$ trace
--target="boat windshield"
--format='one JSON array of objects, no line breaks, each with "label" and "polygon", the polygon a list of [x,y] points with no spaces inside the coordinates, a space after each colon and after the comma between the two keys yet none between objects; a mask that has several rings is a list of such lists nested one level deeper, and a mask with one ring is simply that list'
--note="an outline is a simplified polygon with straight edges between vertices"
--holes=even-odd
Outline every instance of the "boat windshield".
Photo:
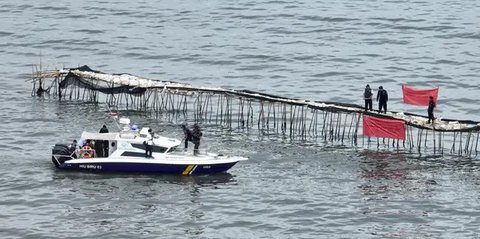
[{"label": "boat windshield", "polygon": [[[170,149],[165,147],[154,145],[152,147],[152,152],[159,153],[164,153],[168,151],[166,150]],[[145,145],[138,143],[131,143],[132,147],[139,149],[145,150]]]},{"label": "boat windshield", "polygon": [[168,153],[175,152],[181,152],[181,150],[180,150],[175,146],[176,147],[171,147],[168,151]]}]

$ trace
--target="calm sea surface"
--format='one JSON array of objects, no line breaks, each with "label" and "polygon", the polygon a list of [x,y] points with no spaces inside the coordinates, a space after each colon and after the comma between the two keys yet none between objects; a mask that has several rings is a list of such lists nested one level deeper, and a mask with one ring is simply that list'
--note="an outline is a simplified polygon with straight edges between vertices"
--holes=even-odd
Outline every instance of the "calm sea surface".
[{"label": "calm sea surface", "polygon": [[[53,143],[74,139],[84,130],[98,130],[105,120],[114,129],[104,116],[105,106],[34,98],[30,96],[32,85],[28,81],[33,65],[42,62],[43,68],[75,67],[86,64],[94,69],[114,73],[126,72],[145,77],[178,81],[199,85],[255,90],[283,96],[315,100],[362,103],[362,90],[367,82],[375,89],[381,84],[390,94],[389,110],[425,113],[426,109],[402,105],[400,86],[404,83],[418,87],[440,87],[438,117],[480,120],[480,2],[472,0],[378,1],[339,0],[315,1],[235,1],[229,0],[185,1],[50,1],[0,0],[0,150],[0,238],[338,238],[478,238],[480,231],[480,165],[479,161],[446,157],[435,158],[381,151],[297,144],[277,137],[263,137],[253,132],[228,132],[213,126],[206,127],[202,149],[250,157],[249,161],[237,164],[229,173],[196,177],[110,174],[70,173],[55,170],[49,158]],[[179,128],[171,123],[132,112],[128,114],[135,123],[153,126],[169,137],[182,137]]]}]

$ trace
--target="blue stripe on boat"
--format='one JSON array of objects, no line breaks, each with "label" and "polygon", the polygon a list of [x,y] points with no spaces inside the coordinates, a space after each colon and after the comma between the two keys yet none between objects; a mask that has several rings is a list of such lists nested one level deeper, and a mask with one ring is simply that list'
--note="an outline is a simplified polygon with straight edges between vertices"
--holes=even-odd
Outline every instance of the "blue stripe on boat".
[{"label": "blue stripe on boat", "polygon": [[[150,173],[173,174],[181,174],[186,170],[189,165],[156,164],[142,163],[103,163],[91,163],[79,164],[65,163],[60,166],[61,169],[76,170],[100,171],[113,172],[131,172]],[[228,170],[236,164],[236,161],[231,163],[218,164],[210,165],[196,165],[195,170],[192,170],[191,174],[208,174],[224,172]]]}]

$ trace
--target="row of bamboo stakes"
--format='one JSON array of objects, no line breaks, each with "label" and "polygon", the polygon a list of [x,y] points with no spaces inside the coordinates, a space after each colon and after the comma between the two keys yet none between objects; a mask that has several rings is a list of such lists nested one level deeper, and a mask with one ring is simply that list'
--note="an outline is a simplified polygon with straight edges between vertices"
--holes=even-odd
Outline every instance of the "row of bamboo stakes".
[{"label": "row of bamboo stakes", "polygon": [[52,75],[53,80],[48,88],[44,88],[45,78],[33,81],[32,96],[40,95],[43,90],[43,95],[57,98],[63,100],[89,102],[103,102],[118,109],[145,111],[158,118],[162,118],[174,122],[183,122],[191,120],[197,123],[203,123],[214,124],[232,130],[257,128],[261,134],[276,134],[298,141],[314,141],[323,144],[336,144],[354,147],[373,148],[412,152],[429,155],[442,155],[446,154],[464,157],[477,157],[478,151],[479,131],[465,132],[441,132],[429,129],[418,128],[412,125],[406,125],[406,140],[399,140],[383,138],[370,138],[362,135],[362,112],[355,112],[339,111],[332,109],[316,109],[301,105],[261,100],[242,96],[228,94],[197,91],[181,91],[162,88],[148,88],[143,94],[130,94],[126,93],[112,94],[104,94],[94,89],[84,88],[77,84],[70,85],[62,89],[58,86],[63,77],[59,75]]}]

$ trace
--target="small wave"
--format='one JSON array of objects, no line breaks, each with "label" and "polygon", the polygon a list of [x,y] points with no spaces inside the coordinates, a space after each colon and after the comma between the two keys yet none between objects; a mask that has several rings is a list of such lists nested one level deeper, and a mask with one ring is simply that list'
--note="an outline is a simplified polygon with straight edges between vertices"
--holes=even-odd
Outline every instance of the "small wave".
[{"label": "small wave", "polygon": [[22,119],[17,119],[16,122],[23,123],[52,123],[59,122],[61,121],[50,118],[20,118]]},{"label": "small wave", "polygon": [[235,59],[243,60],[248,59],[255,59],[264,60],[270,62],[281,62],[286,60],[282,58],[281,57],[269,55],[259,54],[242,54],[240,55],[236,55],[232,57]]},{"label": "small wave", "polygon": [[249,65],[241,67],[236,68],[236,70],[241,71],[249,71],[262,70],[276,68],[281,68],[283,67],[279,65],[267,64],[257,64],[255,65]]},{"label": "small wave", "polygon": [[283,75],[273,75],[269,77],[272,79],[288,79],[288,77]]},{"label": "small wave", "polygon": [[278,44],[283,45],[296,45],[294,46],[303,45],[316,46],[319,44],[315,42],[311,42],[300,40],[294,40],[296,41],[291,41],[280,43]]},{"label": "small wave", "polygon": [[[268,33],[285,35],[302,34],[309,33],[326,32],[330,30],[326,29],[319,29],[304,31],[294,31],[284,27],[270,27],[272,28],[267,28],[259,32],[262,33]],[[277,43],[276,41],[275,43]]]},{"label": "small wave", "polygon": [[450,60],[437,60],[436,62],[435,60],[435,64],[440,64],[455,65],[463,65],[467,63],[461,62]]},{"label": "small wave", "polygon": [[409,43],[409,41],[401,40],[396,40],[384,38],[380,38],[378,39],[365,39],[365,42],[370,45],[382,45],[386,44],[397,45],[408,45]]},{"label": "small wave", "polygon": [[100,30],[84,29],[81,29],[73,31],[74,32],[82,33],[93,34],[98,34],[105,33],[105,31]]},{"label": "small wave", "polygon": [[353,56],[366,57],[370,57],[372,58],[381,57],[382,55],[370,53],[371,54],[368,53],[364,54],[358,54]]},{"label": "small wave", "polygon": [[275,0],[271,1],[263,2],[266,4],[276,4],[274,5],[279,4],[283,4],[292,3],[289,1],[284,1]]},{"label": "small wave", "polygon": [[436,35],[433,37],[444,39],[453,39],[457,38],[466,39],[473,39],[477,40],[480,39],[480,33],[458,33],[456,34],[450,34],[440,35]]},{"label": "small wave", "polygon": [[405,71],[409,71],[408,69],[396,66],[389,66],[384,68],[387,69],[391,71],[392,72]]},{"label": "small wave", "polygon": [[130,50],[139,51],[137,50],[143,51],[150,50],[150,48],[138,46],[134,46],[132,47],[128,47],[125,49]]},{"label": "small wave", "polygon": [[24,10],[28,9],[33,7],[33,5],[25,4],[21,4],[23,5],[19,5],[18,8]]},{"label": "small wave", "polygon": [[347,22],[354,21],[358,21],[361,19],[353,18],[334,17],[324,17],[312,15],[310,16],[302,16],[298,19],[303,21],[306,20],[314,21],[329,22]]},{"label": "small wave", "polygon": [[449,26],[417,26],[399,25],[391,25],[390,27],[391,29],[404,30],[426,31],[443,31],[457,29],[457,27]]},{"label": "small wave", "polygon": [[69,19],[85,19],[89,17],[88,15],[76,14],[69,14],[65,16],[62,16],[62,18]]},{"label": "small wave", "polygon": [[37,32],[50,32],[58,30],[57,28],[46,28],[38,27],[40,28],[35,28],[30,31]]},{"label": "small wave", "polygon": [[10,32],[0,31],[0,37],[3,37],[12,35],[15,33]]},{"label": "small wave", "polygon": [[377,18],[373,17],[375,18],[370,18],[368,19],[374,20],[385,21],[397,23],[400,22],[409,22],[414,23],[423,22],[426,20],[420,19],[415,19],[397,18],[386,18],[388,17]]},{"label": "small wave", "polygon": [[221,7],[223,8],[219,8],[219,10],[224,10],[239,11],[248,10],[248,8],[236,7]]},{"label": "small wave", "polygon": [[234,15],[230,18],[236,19],[253,20],[265,19],[269,17],[268,15]]},{"label": "small wave", "polygon": [[123,54],[122,53],[122,57],[131,58],[138,58],[144,56],[143,54],[135,52],[131,52]]},{"label": "small wave", "polygon": [[172,58],[172,56],[168,55],[149,55],[143,54],[137,59],[148,60],[163,60]]},{"label": "small wave", "polygon": [[48,40],[38,43],[40,45],[45,45],[58,44],[62,43],[67,44],[69,40],[61,39],[50,39],[52,40]]},{"label": "small wave", "polygon": [[332,58],[327,61],[333,62],[348,63],[360,63],[358,64],[365,62],[359,58]]},{"label": "small wave", "polygon": [[270,15],[270,17],[279,18],[281,19],[292,18],[296,17],[296,15],[292,14],[280,13],[282,14],[276,14]]},{"label": "small wave", "polygon": [[180,62],[185,61],[190,62],[196,60],[201,59],[201,56],[197,55],[186,55],[188,56],[174,57],[172,56],[170,59],[175,62]]},{"label": "small wave", "polygon": [[313,75],[311,76],[314,77],[320,78],[323,77],[327,77],[336,76],[347,75],[350,73],[344,72],[337,72],[333,71],[331,72],[326,72]]},{"label": "small wave", "polygon": [[210,60],[200,60],[195,62],[199,64],[212,65],[236,65],[240,63],[236,61],[222,60],[216,60],[218,61]]},{"label": "small wave", "polygon": [[451,80],[452,78],[448,76],[442,75],[426,75],[424,76],[425,78],[436,79]]},{"label": "small wave", "polygon": [[37,7],[33,9],[41,10],[45,10],[57,12],[68,12],[70,9],[66,7],[59,7],[49,6],[46,6],[42,7]]},{"label": "small wave", "polygon": [[134,15],[134,12],[126,11],[115,11],[115,12],[111,14],[114,16],[127,16]]},{"label": "small wave", "polygon": [[292,9],[299,8],[299,6],[295,5],[289,5],[284,7],[286,8],[284,9]]}]

